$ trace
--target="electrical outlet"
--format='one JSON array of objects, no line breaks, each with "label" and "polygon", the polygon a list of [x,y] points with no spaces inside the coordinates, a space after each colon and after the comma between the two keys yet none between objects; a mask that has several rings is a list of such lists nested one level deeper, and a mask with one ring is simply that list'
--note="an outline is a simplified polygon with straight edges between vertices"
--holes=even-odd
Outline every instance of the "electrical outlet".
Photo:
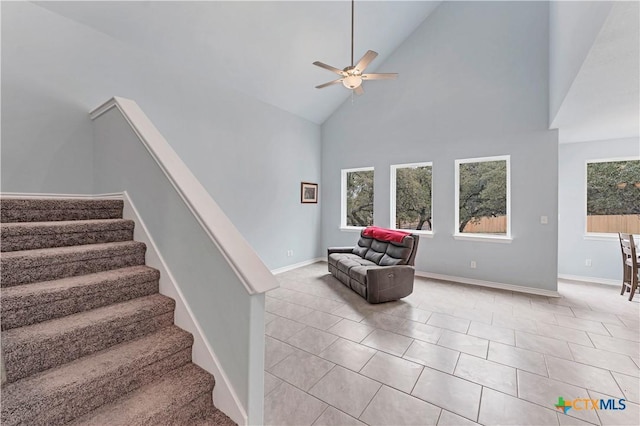
[{"label": "electrical outlet", "polygon": [[470,268],[475,269],[477,265],[476,262],[477,261],[471,261],[470,264]]},{"label": "electrical outlet", "polygon": [[287,257],[293,257],[293,253],[294,254],[293,250],[287,250]]},{"label": "electrical outlet", "polygon": [[586,259],[585,262],[585,266],[587,267],[591,267],[592,265],[592,260],[590,259]]},{"label": "electrical outlet", "polygon": [[540,219],[540,223],[545,225],[548,224],[548,216],[541,216]]}]

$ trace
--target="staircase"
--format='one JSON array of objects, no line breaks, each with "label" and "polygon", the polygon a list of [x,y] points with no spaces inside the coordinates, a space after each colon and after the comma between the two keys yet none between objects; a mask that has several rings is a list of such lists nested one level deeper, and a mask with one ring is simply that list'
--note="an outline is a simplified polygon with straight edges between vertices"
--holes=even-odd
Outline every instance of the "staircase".
[{"label": "staircase", "polygon": [[0,285],[3,366],[6,371],[1,390],[1,423],[5,426],[22,424],[43,425],[234,425],[233,421],[214,407],[212,400],[214,377],[191,362],[192,335],[173,324],[175,301],[158,293],[159,272],[145,265],[145,244],[133,241],[133,221],[122,219],[123,202],[119,200],[27,199],[5,199],[1,200]]}]

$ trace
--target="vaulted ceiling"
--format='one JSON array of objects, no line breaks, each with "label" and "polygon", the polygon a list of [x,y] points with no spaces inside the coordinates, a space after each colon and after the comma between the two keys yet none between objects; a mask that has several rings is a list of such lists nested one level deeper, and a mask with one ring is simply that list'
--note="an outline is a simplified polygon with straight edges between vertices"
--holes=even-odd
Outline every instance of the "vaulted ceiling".
[{"label": "vaulted ceiling", "polygon": [[[223,85],[239,91],[316,123],[321,123],[349,97],[350,91],[339,85],[319,90],[313,86],[335,79],[335,74],[312,65],[316,59],[342,69],[350,63],[351,6],[350,1],[233,1],[177,2],[152,1],[138,2],[37,2],[40,6],[95,29],[165,60],[180,64],[186,69],[199,69]],[[355,61],[370,49],[380,54],[367,71],[389,71],[379,65],[418,27],[440,2],[432,1],[357,1],[355,5]],[[384,84],[384,82],[371,82],[367,84]]]},{"label": "vaulted ceiling", "polygon": [[[341,68],[350,64],[350,0],[316,1],[236,1],[176,1],[96,2],[92,1],[36,2],[40,6],[101,32],[157,58],[157,63],[164,61],[183,67],[187,76],[192,69],[199,69],[198,75],[208,75],[219,84],[236,90],[316,123],[323,123],[351,94],[339,84],[318,91],[314,86],[335,79],[335,74],[311,65],[316,60]],[[634,136],[639,135],[639,37],[638,4],[619,2],[612,10],[583,64],[551,126],[560,129],[560,140],[566,142]],[[355,61],[370,49],[380,54],[367,70],[371,72],[399,72],[384,65],[385,60],[442,2],[435,1],[358,0],[356,4],[355,27]],[[387,84],[383,81],[366,84]]]},{"label": "vaulted ceiling", "polygon": [[554,128],[560,128],[560,142],[575,142],[633,137],[638,137],[640,133],[640,11],[638,2],[618,2],[612,8],[570,88],[552,124]]}]

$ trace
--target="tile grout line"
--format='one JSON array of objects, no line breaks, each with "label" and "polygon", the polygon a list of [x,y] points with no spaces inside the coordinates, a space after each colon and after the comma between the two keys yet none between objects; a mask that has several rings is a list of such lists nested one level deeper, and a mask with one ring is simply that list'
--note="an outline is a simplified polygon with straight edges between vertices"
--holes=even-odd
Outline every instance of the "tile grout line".
[{"label": "tile grout line", "polygon": [[[355,417],[357,420],[362,421],[360,417],[364,414],[371,403],[375,398],[376,396],[380,391],[384,385],[385,384],[381,384],[372,397],[361,412],[357,417]],[[378,383],[380,382],[375,381]]]},{"label": "tile grout line", "polygon": [[313,426],[318,420],[329,408],[329,407],[333,407],[330,405],[328,403],[326,408],[315,418],[311,424],[311,426]]},{"label": "tile grout line", "polygon": [[[588,364],[575,360],[573,353],[570,346],[568,346],[570,354],[572,355],[572,359],[568,360],[565,358],[560,357],[556,355],[543,352],[539,352],[532,349],[509,345],[504,343],[493,340],[481,338],[481,339],[486,340],[490,343],[491,342],[500,343],[509,346],[524,350],[529,351],[543,355],[545,358],[545,366],[547,369],[547,375],[548,373],[548,366],[546,362],[546,356],[550,356],[564,360],[578,363],[585,366],[603,370],[608,371],[613,371],[608,369],[601,367]],[[437,343],[433,343],[414,338],[407,336],[402,335],[398,333],[394,333],[405,337],[411,338],[412,342],[403,353],[403,354],[399,356],[392,353],[369,346],[361,343],[366,337],[360,342],[354,342],[357,343],[377,351],[381,351],[385,353],[402,359],[410,347],[413,341],[417,340],[424,343],[436,345],[440,347],[452,350],[456,350],[445,346],[441,345]],[[287,341],[284,341],[272,336],[268,336],[294,348],[308,353],[311,355],[318,357],[327,361],[332,362],[322,357],[317,354],[310,352],[297,346],[293,345]],[[329,333],[327,330],[321,330],[311,326],[308,326],[302,323],[298,323],[306,327],[290,336],[287,340],[303,331],[309,327],[313,328],[317,330]],[[625,356],[631,359],[631,357],[626,354],[616,352],[611,352],[617,355]],[[487,352],[487,357],[483,358],[473,354],[466,354],[483,359],[488,360],[488,350]],[[388,332],[393,333],[390,331],[373,327],[374,329],[370,334],[377,330],[387,331]],[[508,367],[515,368],[515,367],[495,361],[493,361],[499,364],[504,365]],[[599,350],[603,350],[593,347],[585,346],[587,348]],[[276,364],[269,368],[274,368],[278,364],[284,360],[284,359]],[[567,343],[568,342],[558,339],[553,339],[555,340]],[[330,333],[331,334],[338,337],[338,338],[342,338],[341,336]],[[583,346],[578,343],[572,342],[573,343],[580,346]],[[532,372],[530,373],[534,374],[539,375],[539,374]],[[289,319],[290,318],[282,317],[281,318]],[[330,347],[336,341],[331,343]],[[436,368],[427,366],[427,367],[437,369]],[[618,372],[621,374],[626,374],[624,373]],[[546,336],[539,336],[542,337],[548,337]],[[296,322],[298,321],[292,320],[290,320]],[[532,334],[531,332],[526,334]],[[470,337],[476,337],[475,335]],[[345,338],[345,340],[351,340]],[[612,351],[605,351],[608,352]],[[457,367],[457,360],[456,365]]]},{"label": "tile grout line", "polygon": [[[596,413],[596,415],[601,426],[602,424],[603,426],[603,421],[599,413],[599,410],[594,410]],[[590,399],[594,399],[593,398],[591,394],[587,389],[587,395],[588,395]]]},{"label": "tile grout line", "polygon": [[[354,340],[343,338],[347,340],[375,350],[374,354],[372,356],[356,374],[363,369],[371,359],[378,352],[388,353],[389,355],[401,360],[406,360],[405,356],[408,350],[414,342],[424,342],[427,344],[434,345],[442,348],[451,349],[438,343],[442,340],[442,332],[434,344],[430,341],[426,341],[409,336],[404,335],[397,330],[391,331],[374,326],[366,325],[373,329],[370,333],[358,342]],[[618,390],[622,390],[620,385],[613,374],[613,370],[606,368],[575,361],[574,351],[566,339],[558,339],[540,334],[541,332],[540,324],[534,322],[535,331],[525,331],[512,329],[515,336],[515,331],[517,331],[539,337],[544,338],[553,339],[557,341],[563,341],[569,351],[570,357],[569,361],[562,357],[558,357],[553,354],[542,352],[538,352],[538,350],[533,350],[528,348],[524,348],[518,345],[516,340],[513,345],[500,342],[496,340],[486,339],[476,336],[472,336],[482,339],[487,341],[487,349],[484,358],[471,354],[472,356],[489,361],[488,357],[489,351],[493,341],[496,344],[503,344],[509,347],[515,348],[535,354],[539,354],[543,356],[546,374],[549,375],[548,362],[550,356],[555,357],[570,362],[575,362],[578,364],[602,370],[609,371],[609,377],[613,378]],[[401,355],[394,354],[360,343],[372,334],[375,330],[386,331],[411,339],[411,342]],[[592,336],[589,331],[577,329],[569,327],[565,327],[557,323],[557,317],[558,313],[550,312],[556,320],[556,324],[551,324],[567,330],[576,330],[582,333],[586,333],[589,340],[593,346],[591,347],[582,343],[577,343],[573,342],[578,348],[583,346],[592,349],[605,352],[605,353],[610,352],[617,355],[623,356],[631,360],[632,363],[640,368],[637,363],[632,357],[625,353],[612,351],[606,350],[608,349],[597,348],[593,342]],[[590,310],[590,311],[607,313],[607,311],[598,311],[590,308],[590,306],[586,307],[575,307],[557,304],[557,306],[564,306],[568,308],[574,316],[570,317],[564,313],[563,317],[568,318],[575,318],[596,323],[605,329],[610,335],[604,335],[602,336],[618,340],[633,341],[627,339],[619,338],[615,336],[611,335],[611,333],[604,322],[600,321],[600,322],[585,318],[576,317],[575,312],[576,308],[582,311]],[[516,398],[534,405],[547,409],[549,409],[548,407],[520,398],[519,380],[518,376],[520,371],[524,371],[535,376],[547,379],[559,383],[566,383],[566,382],[543,376],[537,373],[528,371],[499,362],[493,361],[499,365],[503,365],[514,369],[516,373]],[[422,365],[421,363],[417,363],[423,367],[409,394],[398,389],[395,389],[406,395],[410,395],[414,391],[415,387],[423,374],[426,368],[429,368],[435,371],[472,383],[478,384],[478,383],[455,376],[455,370],[459,363],[461,356],[462,356],[459,350],[458,352],[453,372],[453,374],[447,373],[432,367]],[[464,319],[468,321],[466,331],[460,334],[471,336],[469,333],[470,328],[473,321],[472,319],[458,317],[448,310],[447,312],[442,312],[442,314],[459,319]],[[500,301],[497,294],[486,293],[492,297],[482,298],[487,304],[492,303],[497,305]],[[390,311],[385,311],[381,314],[393,316],[395,318],[403,319],[402,325],[414,320],[410,318],[402,317],[389,312]],[[335,308],[332,312],[341,309],[345,306],[349,306],[350,301],[346,300],[337,301],[336,299],[329,299],[327,299],[343,305]],[[501,312],[489,311],[491,314],[491,320],[488,326],[500,327],[495,325],[495,315]],[[274,338],[274,339],[298,350],[309,353],[307,351],[294,346],[285,341],[281,341],[280,339]],[[431,313],[424,323],[415,320],[416,323],[429,325],[433,327],[433,324],[427,324],[434,312],[431,312]],[[312,308],[308,308],[313,311],[300,317],[302,318],[314,312],[321,312],[331,314],[323,311]],[[368,315],[362,318],[359,322],[354,320],[354,322],[359,323],[368,317],[376,313],[378,311],[371,311]],[[427,312],[426,309],[420,307],[420,304],[417,305],[413,304],[410,307]],[[319,329],[319,330],[341,338],[343,337],[326,330]],[[627,326],[628,325],[621,320],[618,321],[622,323],[620,326],[632,330],[632,328]],[[437,421],[438,422],[444,411],[443,407],[439,407],[440,411]],[[513,303],[509,303],[512,309],[516,309],[519,304]],[[542,304],[545,300],[549,304],[551,303],[545,299],[541,299],[535,301]],[[496,389],[495,391],[512,397],[514,396]],[[340,321],[345,320],[351,320],[347,318],[338,315],[333,315],[341,318]],[[619,373],[622,375],[637,379],[637,378],[626,373]],[[439,314],[445,308],[438,308],[439,309],[434,311]],[[281,317],[301,324],[298,320],[294,320],[286,317]],[[302,294],[307,294],[302,291],[291,289],[288,290],[296,291]],[[533,300],[529,297],[528,302],[530,306],[533,302]],[[485,386],[482,385],[481,396],[482,397]],[[363,411],[364,412],[370,404],[373,399],[373,397]],[[318,355],[310,353],[312,355],[322,359],[324,359]],[[374,396],[380,391],[381,387],[384,383],[383,382]],[[479,417],[481,400],[480,402],[478,412],[478,419]],[[295,303],[284,300],[286,303],[297,304]],[[329,370],[330,371],[335,370],[335,365]],[[593,331],[594,334],[600,335],[600,333]],[[570,384],[579,388],[582,386]],[[339,323],[339,322],[329,327],[331,328]],[[506,315],[508,314],[502,311],[502,314]],[[378,381],[373,379],[375,382],[381,384]],[[547,312],[541,309],[540,312]],[[559,420],[556,414],[556,421]],[[322,297],[320,296],[312,295],[315,297]],[[280,317],[278,314],[272,313],[277,316]],[[428,403],[430,402],[418,398]],[[501,327],[504,328],[510,329],[509,327]],[[297,332],[301,333],[304,329]],[[308,326],[314,329],[316,327]],[[300,305],[302,306],[309,307],[306,305]],[[442,329],[442,327],[435,327]],[[290,353],[285,359],[289,357]],[[323,379],[321,377],[318,381]],[[584,389],[588,392],[590,390]],[[484,324],[484,321],[480,321]],[[333,405],[329,404],[327,405],[331,406]],[[328,408],[325,408],[324,412]],[[328,371],[325,376],[329,373]],[[316,382],[312,387],[315,386]],[[364,377],[368,377],[363,375],[362,375]],[[624,392],[622,392],[623,396]]]},{"label": "tile grout line", "polygon": [[626,400],[628,400],[627,396],[623,389],[622,390],[622,386],[618,381],[610,370],[608,370],[608,372],[613,379],[615,384],[618,386],[618,390],[620,390],[621,394],[622,395],[623,395]]},{"label": "tile grout line", "polygon": [[483,395],[485,387],[483,386],[481,386],[480,398],[479,399],[478,409],[475,421],[479,423],[479,417],[481,409],[483,399]]},{"label": "tile grout line", "polygon": [[442,417],[443,411],[444,413],[444,409],[440,407],[439,406],[440,410],[437,420],[436,418],[435,426],[436,424],[437,426],[439,422],[441,417]]}]

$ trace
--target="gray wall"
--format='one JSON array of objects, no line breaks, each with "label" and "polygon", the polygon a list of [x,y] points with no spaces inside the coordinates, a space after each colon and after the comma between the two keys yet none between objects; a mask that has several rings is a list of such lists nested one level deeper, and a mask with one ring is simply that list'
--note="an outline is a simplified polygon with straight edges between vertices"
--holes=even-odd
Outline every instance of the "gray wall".
[{"label": "gray wall", "polygon": [[549,123],[552,123],[569,90],[614,4],[612,1],[551,1],[550,6],[550,111]]},{"label": "gray wall", "polygon": [[62,69],[74,48],[73,32],[58,20],[52,19],[45,21],[39,7],[27,3],[1,2],[0,6],[2,23],[1,46],[2,71],[1,75],[2,95],[1,137],[2,141],[1,172],[2,191],[43,193],[86,194],[92,193],[92,135],[91,124],[87,116],[87,100],[68,83],[82,84],[77,81],[81,70],[90,64],[77,54],[75,60],[66,69]]},{"label": "gray wall", "polygon": [[[214,76],[198,74],[199,70],[183,69],[180,63],[170,58],[158,58],[124,44],[106,35],[33,4],[24,2],[2,2],[2,191],[19,192],[92,193],[92,137],[88,111],[115,95],[130,98],[137,102],[270,268],[277,268],[319,256],[320,205],[299,204],[300,181],[320,182],[320,126],[219,85]],[[287,257],[287,250],[294,250],[294,257]]]},{"label": "gray wall", "polygon": [[[353,245],[358,234],[340,231],[340,168],[375,166],[374,223],[379,226],[389,226],[390,164],[433,161],[434,237],[421,239],[416,265],[420,271],[555,290],[557,282],[557,132],[548,130],[548,4],[541,2],[465,2],[446,2],[441,5],[380,68],[379,72],[400,72],[398,81],[370,82],[365,84],[365,95],[343,105],[322,127],[322,208],[323,246]],[[509,244],[454,240],[454,159],[507,154],[511,155],[512,199],[511,209],[513,242]],[[540,225],[540,215],[549,216],[549,225]],[[469,269],[470,260],[477,260],[477,269]]]},{"label": "gray wall", "polygon": [[252,331],[255,327],[264,330],[264,294],[249,296],[235,273],[193,215],[163,172],[137,137],[124,117],[114,108],[95,120],[94,129],[96,145],[96,154],[94,183],[96,191],[101,193],[116,192],[125,187],[189,305],[190,310],[214,350],[217,359],[250,417],[251,424],[260,424],[262,420],[263,376],[257,376],[253,373],[254,365],[263,366],[264,336],[254,336]]},{"label": "gray wall", "polygon": [[[586,221],[586,160],[592,160],[635,156],[640,158],[640,138],[560,144],[559,149],[559,262],[558,266],[560,275],[566,275],[585,279],[618,280],[622,278],[620,247],[616,235],[609,239],[585,237]],[[592,267],[586,267],[586,259],[592,259]]]}]

